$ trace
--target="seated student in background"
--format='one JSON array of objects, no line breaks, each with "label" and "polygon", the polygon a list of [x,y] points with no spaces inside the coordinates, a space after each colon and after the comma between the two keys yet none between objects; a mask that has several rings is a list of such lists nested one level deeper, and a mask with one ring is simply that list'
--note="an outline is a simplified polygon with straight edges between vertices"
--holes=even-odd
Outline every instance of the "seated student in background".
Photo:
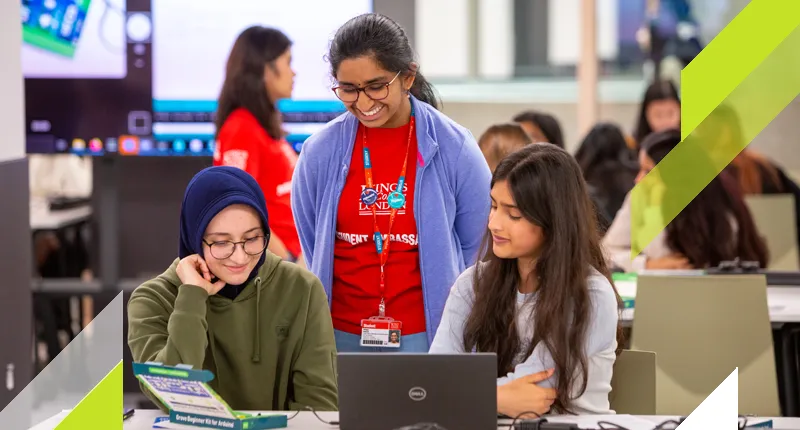
[{"label": "seated student in background", "polygon": [[627,145],[625,136],[617,125],[609,123],[599,123],[593,127],[584,139],[577,151],[575,157],[587,183],[589,191],[601,217],[603,231],[607,228],[622,205],[625,197],[634,185],[634,180],[638,172],[638,165],[635,152],[631,151]]},{"label": "seated student in background", "polygon": [[320,281],[309,272],[266,251],[270,236],[267,212],[263,194],[254,178],[238,168],[224,166],[204,169],[194,177],[187,187],[181,209],[179,258],[160,276],[141,285],[133,293],[128,303],[129,328],[128,343],[135,362],[155,361],[169,365],[186,364],[213,372],[216,376],[210,384],[235,410],[299,410],[311,405],[315,410],[336,410],[338,401],[335,371],[336,350],[327,299]]},{"label": "seated student in background", "polygon": [[610,414],[609,398],[610,384],[618,346],[620,302],[600,248],[593,208],[578,166],[570,153],[550,145],[529,145],[511,154],[498,165],[492,180],[492,208],[481,262],[465,271],[451,289],[442,320],[431,348],[430,353],[492,352],[497,354],[498,413],[513,417],[525,412],[547,413]]},{"label": "seated student in background", "polygon": [[680,128],[681,107],[679,93],[673,82],[669,80],[660,80],[652,83],[647,87],[640,105],[639,115],[633,137],[634,144],[633,149],[638,150],[642,141],[651,133],[677,128]]},{"label": "seated student in background", "polygon": [[[706,186],[643,251],[641,255],[631,261],[631,193],[627,198],[603,239],[603,245],[613,263],[629,272],[637,272],[646,269],[666,270],[675,269],[701,269],[718,266],[722,262],[739,258],[743,261],[758,261],[763,268],[768,264],[768,254],[765,242],[759,235],[749,210],[745,203],[735,178],[727,171],[723,171]],[[641,168],[636,182],[641,181],[681,140],[680,132],[676,129],[650,134],[641,144],[639,159]],[[669,185],[679,183],[680,178],[662,177],[664,194],[660,199],[664,202],[664,207],[671,202],[670,193],[678,193],[682,191]],[[647,222],[647,218],[640,220],[634,218],[635,223]]]},{"label": "seated student in background", "polygon": [[795,220],[798,235],[797,242],[800,246],[800,187],[788,176],[784,170],[768,158],[745,145],[743,133],[739,116],[735,110],[728,105],[721,105],[715,109],[700,126],[709,132],[701,134],[710,144],[718,145],[736,150],[743,148],[726,169],[735,177],[743,194],[748,195],[792,194],[795,201]]},{"label": "seated student in background", "polygon": [[251,174],[259,183],[267,201],[267,207],[270,214],[272,235],[269,246],[270,252],[284,259],[295,261],[304,266],[299,239],[291,210],[291,179],[298,155],[284,138],[281,113],[277,110],[277,101],[291,98],[295,73],[291,67],[291,42],[287,36],[277,29],[254,26],[245,30],[237,37],[227,61],[225,78],[218,101],[215,123],[217,129],[214,165],[226,165],[240,168]]},{"label": "seated student in background", "polygon": [[519,124],[508,123],[510,124],[499,124],[489,127],[481,136],[477,142],[488,164],[491,171],[494,171],[499,162],[509,154],[514,151],[534,142]]},{"label": "seated student in background", "polygon": [[562,130],[558,120],[553,116],[549,114],[535,111],[525,111],[514,117],[513,121],[519,123],[534,143],[550,143],[561,148],[565,148]]}]

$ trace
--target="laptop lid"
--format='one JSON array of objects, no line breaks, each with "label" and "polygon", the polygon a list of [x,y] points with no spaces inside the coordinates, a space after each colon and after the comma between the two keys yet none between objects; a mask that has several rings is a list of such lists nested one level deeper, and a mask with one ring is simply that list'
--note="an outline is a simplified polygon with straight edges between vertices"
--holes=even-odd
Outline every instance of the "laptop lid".
[{"label": "laptop lid", "polygon": [[497,428],[496,398],[496,355],[492,353],[447,355],[439,354],[378,353],[339,353],[338,358],[339,420],[341,430],[393,430],[416,425],[434,423],[447,430],[461,430]]}]

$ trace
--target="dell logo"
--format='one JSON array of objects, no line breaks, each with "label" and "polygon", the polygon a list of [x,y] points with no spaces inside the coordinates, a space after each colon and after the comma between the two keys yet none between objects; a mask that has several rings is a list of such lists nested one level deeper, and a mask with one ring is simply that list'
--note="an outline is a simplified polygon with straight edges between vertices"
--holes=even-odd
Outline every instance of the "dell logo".
[{"label": "dell logo", "polygon": [[411,400],[416,401],[421,401],[425,399],[427,395],[427,393],[425,389],[420,387],[414,387],[409,390],[409,396]]}]

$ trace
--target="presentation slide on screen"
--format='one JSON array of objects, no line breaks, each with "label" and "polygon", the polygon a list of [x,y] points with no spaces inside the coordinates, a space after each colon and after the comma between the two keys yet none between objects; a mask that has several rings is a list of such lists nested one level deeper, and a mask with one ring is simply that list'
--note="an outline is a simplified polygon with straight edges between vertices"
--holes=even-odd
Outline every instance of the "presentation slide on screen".
[{"label": "presentation slide on screen", "polygon": [[296,73],[293,100],[336,100],[331,90],[332,82],[329,72],[329,65],[325,59],[331,38],[339,27],[350,18],[372,10],[372,0],[295,0],[291,1],[261,0],[170,0],[152,2],[152,13],[154,38],[153,53],[153,96],[157,111],[159,105],[174,105],[183,102],[195,106],[214,102],[218,96],[224,79],[227,57],[238,34],[248,27],[255,25],[274,27],[286,33],[292,41],[292,66]]},{"label": "presentation slide on screen", "polygon": [[21,16],[23,36],[23,45],[21,54],[23,74],[27,78],[86,79],[119,79],[125,77],[127,70],[125,36],[125,0],[21,0]]}]

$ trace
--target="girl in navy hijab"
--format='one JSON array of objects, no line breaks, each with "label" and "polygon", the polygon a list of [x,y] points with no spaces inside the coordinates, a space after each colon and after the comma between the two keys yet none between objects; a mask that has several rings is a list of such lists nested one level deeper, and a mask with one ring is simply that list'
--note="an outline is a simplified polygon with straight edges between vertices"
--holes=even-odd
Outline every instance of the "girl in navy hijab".
[{"label": "girl in navy hijab", "polygon": [[[210,384],[234,410],[300,410],[310,406],[317,410],[336,410],[338,399],[334,373],[336,352],[331,319],[326,296],[321,283],[313,274],[266,251],[270,235],[265,198],[255,179],[243,170],[232,167],[210,167],[198,173],[188,185],[183,200],[180,219],[179,257],[163,274],[137,287],[128,303],[129,327],[128,343],[135,362],[155,361],[168,365],[186,364],[212,371],[216,377]],[[164,408],[153,395],[149,395],[159,406]]]}]

